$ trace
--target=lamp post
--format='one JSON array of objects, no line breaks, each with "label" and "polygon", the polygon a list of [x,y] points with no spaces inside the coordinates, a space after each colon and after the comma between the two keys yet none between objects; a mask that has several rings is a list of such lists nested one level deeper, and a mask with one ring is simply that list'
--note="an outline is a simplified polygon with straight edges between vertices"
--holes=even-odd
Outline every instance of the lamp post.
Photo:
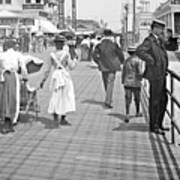
[{"label": "lamp post", "polygon": [[128,46],[128,14],[129,8],[128,4],[125,4],[124,8],[125,10],[125,45],[127,49]]},{"label": "lamp post", "polygon": [[72,27],[76,32],[77,26],[77,13],[76,10],[77,12],[76,4],[76,0],[72,0]]},{"label": "lamp post", "polygon": [[58,3],[58,20],[59,28],[62,29],[65,27],[65,23],[64,10],[64,0],[59,0]]},{"label": "lamp post", "polygon": [[137,43],[136,42],[136,0],[133,0],[133,44]]}]

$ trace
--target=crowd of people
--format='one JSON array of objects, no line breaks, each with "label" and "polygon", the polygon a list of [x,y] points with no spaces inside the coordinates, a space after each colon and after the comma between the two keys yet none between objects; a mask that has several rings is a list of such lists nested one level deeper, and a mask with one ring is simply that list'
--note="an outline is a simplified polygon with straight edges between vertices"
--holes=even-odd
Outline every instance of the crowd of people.
[{"label": "crowd of people", "polygon": [[[68,112],[72,112],[76,110],[75,99],[75,95],[72,78],[69,71],[74,69],[78,64],[80,60],[93,61],[101,72],[105,92],[104,107],[109,109],[113,108],[113,92],[117,71],[122,71],[122,83],[124,87],[125,107],[126,112],[125,121],[127,124],[130,120],[130,107],[132,100],[132,96],[134,96],[137,117],[143,116],[140,108],[142,80],[144,78],[148,80],[150,85],[149,92],[149,124],[150,132],[164,135],[164,131],[169,130],[163,126],[163,121],[167,103],[166,83],[166,79],[168,64],[168,59],[167,50],[178,50],[176,39],[172,38],[172,32],[169,28],[167,31],[168,37],[166,41],[163,33],[164,31],[165,25],[162,21],[154,20],[151,26],[151,32],[147,38],[138,47],[132,46],[127,48],[128,58],[125,57],[120,43],[116,41],[113,32],[109,29],[105,29],[102,35],[88,36],[87,34],[82,40],[77,42],[73,36],[67,36],[57,35],[54,40],[55,50],[50,53],[46,69],[44,72],[42,80],[39,85],[41,89],[51,73],[50,87],[53,92],[49,101],[48,113],[52,114],[54,120],[58,125],[71,125],[66,116]],[[14,131],[14,126],[17,122],[20,109],[20,79],[27,78],[27,69],[23,59],[23,54],[18,51],[18,42],[11,40],[6,45],[3,52],[0,55],[0,119],[4,121],[4,125],[2,131],[5,134]],[[79,48],[81,53],[78,58],[77,48]],[[47,49],[47,41],[44,45]]]}]

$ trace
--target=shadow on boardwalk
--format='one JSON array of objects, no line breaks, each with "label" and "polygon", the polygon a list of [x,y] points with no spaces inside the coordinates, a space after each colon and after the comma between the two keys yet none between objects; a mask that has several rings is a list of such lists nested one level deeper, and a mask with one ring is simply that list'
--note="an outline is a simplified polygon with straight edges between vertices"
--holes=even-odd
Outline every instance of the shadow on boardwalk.
[{"label": "shadow on boardwalk", "polygon": [[[154,159],[155,161],[158,174],[160,180],[162,180],[167,179],[167,175],[168,177],[168,179],[172,180],[180,179],[180,170],[177,159],[176,158],[172,150],[171,145],[168,141],[166,137],[166,136],[161,137],[158,135],[149,134],[149,137],[151,145],[153,152]],[[164,140],[164,144],[163,142]]]},{"label": "shadow on boardwalk", "polygon": [[104,107],[105,107],[104,104],[104,102],[91,99],[88,99],[84,100],[80,103],[85,104],[98,105]]},{"label": "shadow on boardwalk", "polygon": [[21,114],[20,117],[19,123],[30,123],[35,122],[33,123],[38,123],[38,122],[44,126],[44,129],[56,129],[60,128],[58,126],[58,122],[53,121],[51,118],[49,118],[41,116],[38,117],[36,121],[36,119],[34,115],[30,114],[26,115],[27,114]]},{"label": "shadow on boardwalk", "polygon": [[130,123],[132,122],[128,123],[124,124],[126,123],[120,123],[118,127],[113,128],[113,131],[132,131],[143,132],[147,132],[148,130],[148,129],[145,125],[144,123]]}]

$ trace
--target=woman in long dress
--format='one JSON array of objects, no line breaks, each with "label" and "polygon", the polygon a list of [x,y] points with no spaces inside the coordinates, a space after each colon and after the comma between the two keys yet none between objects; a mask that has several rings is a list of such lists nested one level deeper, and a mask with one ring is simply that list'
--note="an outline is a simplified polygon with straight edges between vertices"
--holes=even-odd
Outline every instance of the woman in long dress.
[{"label": "woman in long dress", "polygon": [[53,70],[50,83],[50,87],[52,91],[52,96],[51,96],[48,109],[48,113],[52,114],[55,121],[59,121],[59,116],[61,116],[60,124],[63,125],[70,125],[70,124],[66,119],[66,115],[68,112],[72,112],[76,110],[75,103],[75,99],[73,83],[70,75],[69,70],[71,70],[76,66],[77,62],[76,60],[72,60],[69,52],[66,47],[65,49],[64,46],[65,42],[65,38],[60,36],[56,36],[55,41],[56,51],[51,53],[50,55],[50,59],[47,70],[45,72],[44,77],[40,85],[42,88],[44,84],[44,83],[49,75],[50,73],[51,67],[53,67]]},{"label": "woman in long dress", "polygon": [[20,81],[18,73],[20,73],[19,69],[21,69],[21,73],[25,76],[27,75],[27,70],[23,59],[23,55],[19,52],[16,51],[16,45],[17,45],[15,41],[11,42],[10,41],[6,51],[0,54],[0,106],[0,119],[4,121],[4,126],[2,130],[2,133],[7,133],[12,132],[14,131],[13,124],[16,124],[17,122],[18,117],[20,109]]}]

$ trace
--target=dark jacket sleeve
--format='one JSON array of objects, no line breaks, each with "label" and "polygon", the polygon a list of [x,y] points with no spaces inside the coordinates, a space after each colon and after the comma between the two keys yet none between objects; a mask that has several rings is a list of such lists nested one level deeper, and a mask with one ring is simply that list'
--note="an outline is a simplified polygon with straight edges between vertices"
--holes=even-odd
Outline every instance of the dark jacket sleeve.
[{"label": "dark jacket sleeve", "polygon": [[96,46],[92,54],[93,60],[98,64],[99,64],[100,56],[100,52],[101,54],[100,49],[100,45],[99,44],[97,45]]},{"label": "dark jacket sleeve", "polygon": [[122,50],[116,43],[116,53],[121,63],[124,63],[125,59],[124,60],[124,55]]},{"label": "dark jacket sleeve", "polygon": [[128,60],[124,61],[122,71],[121,80],[122,78],[121,83],[124,84],[125,78],[126,69],[125,71],[126,66],[126,63],[127,61]]},{"label": "dark jacket sleeve", "polygon": [[152,46],[152,43],[150,39],[146,38],[143,43],[139,46],[138,46],[136,50],[136,54],[137,56],[148,64],[150,65],[154,65],[154,60],[151,54],[152,48],[151,50]]}]

